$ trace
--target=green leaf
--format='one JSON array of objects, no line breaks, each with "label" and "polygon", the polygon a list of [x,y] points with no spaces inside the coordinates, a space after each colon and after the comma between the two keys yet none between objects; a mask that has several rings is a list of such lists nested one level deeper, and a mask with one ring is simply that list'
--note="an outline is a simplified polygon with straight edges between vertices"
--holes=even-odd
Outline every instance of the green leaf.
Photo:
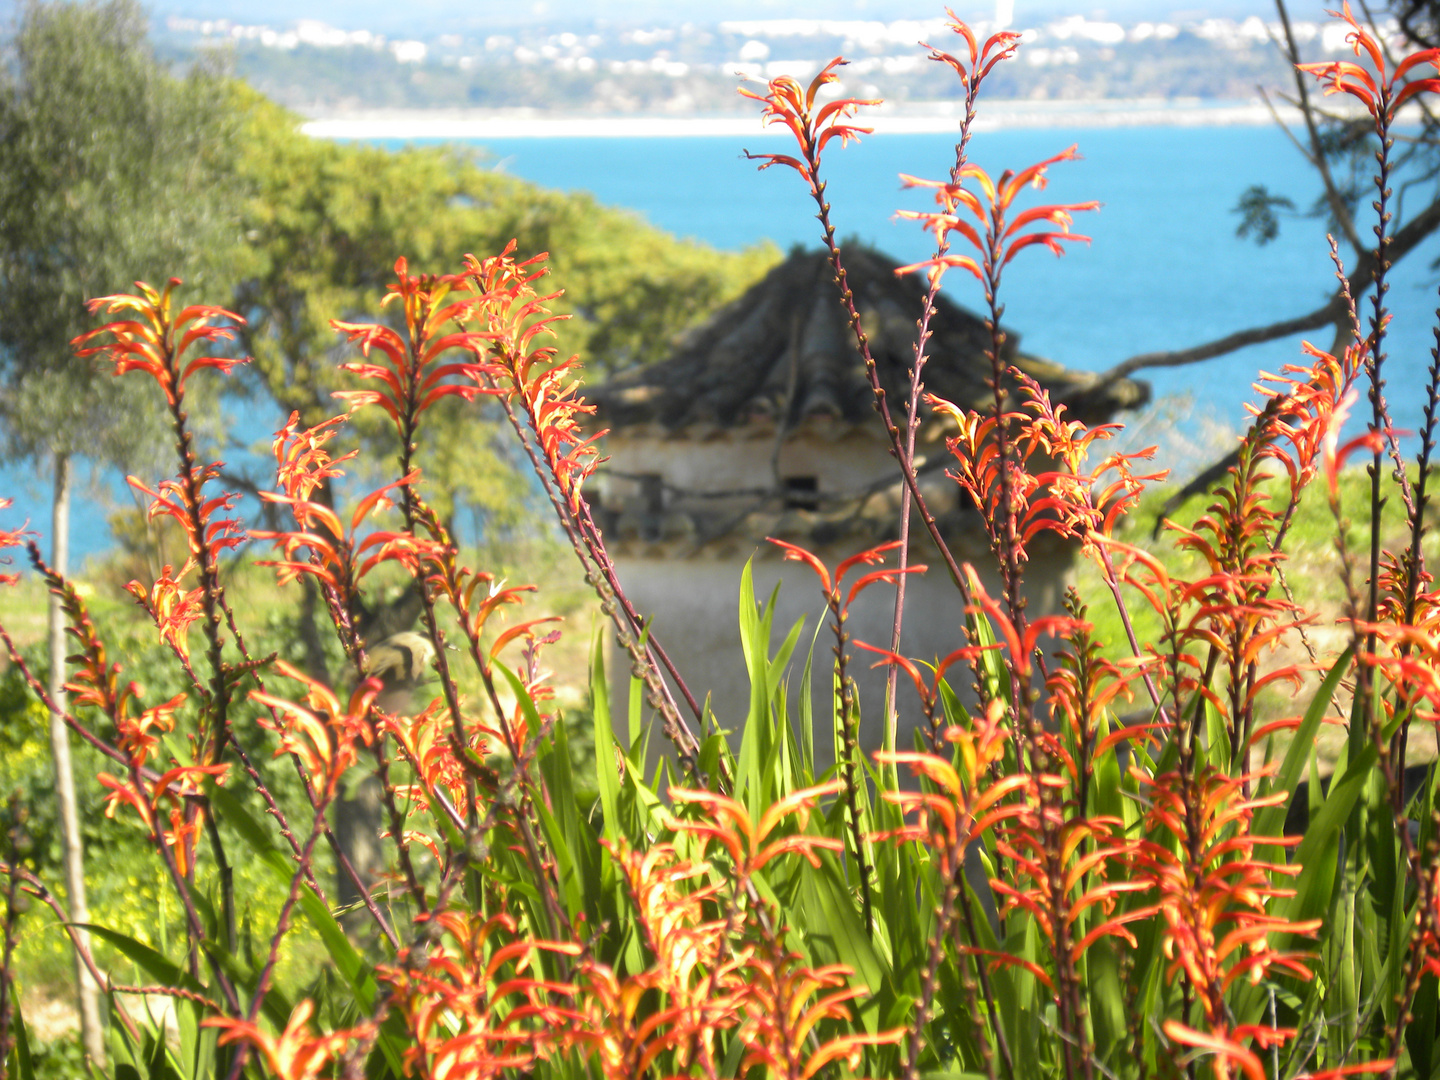
[{"label": "green leaf", "polygon": [[[1254,815],[1251,834],[1265,837],[1281,835],[1289,806],[1297,790],[1301,775],[1315,746],[1315,740],[1324,717],[1348,667],[1354,649],[1351,645],[1334,663],[1311,699],[1299,726],[1295,731],[1278,771],[1260,783],[1257,794],[1260,799],[1279,791],[1286,791],[1290,797],[1285,804],[1260,808]],[[1274,845],[1263,845],[1256,848],[1257,859],[1279,864],[1284,862],[1284,849]]]},{"label": "green leaf", "polygon": [[739,607],[742,650],[751,683],[750,701],[737,756],[733,795],[742,801],[752,818],[759,819],[765,796],[764,767],[769,759],[773,731],[770,705],[773,687],[770,683],[769,643],[776,599],[781,586],[777,584],[763,610],[759,610],[754,597],[751,565],[748,561],[742,573]]},{"label": "green leaf", "polygon": [[195,979],[183,968],[143,943],[109,928],[92,924],[78,924],[95,936],[105,941],[139,966],[156,984],[188,990],[208,997],[212,996],[210,989]]},{"label": "green leaf", "polygon": [[[821,867],[813,869],[806,864],[802,884],[802,894],[810,916],[805,922],[805,937],[811,948],[851,968],[873,995],[879,996],[888,983],[887,972],[873,946],[869,934],[863,925],[848,886],[833,855],[828,852],[821,854]],[[868,1030],[874,1033],[876,1015],[872,1010],[861,1014]]]},{"label": "green leaf", "polygon": [[981,611],[967,612],[966,619],[974,646],[981,650],[979,662],[980,673],[986,684],[986,692],[981,700],[1001,699],[1009,702],[1010,684],[1000,650],[995,647],[997,643],[991,622]]},{"label": "green leaf", "polygon": [[1229,773],[1231,758],[1230,735],[1225,719],[1210,697],[1202,696],[1200,702],[1204,717],[1206,736],[1206,745],[1202,755],[1197,755],[1197,761],[1201,756],[1221,772]]},{"label": "green leaf", "polygon": [[603,818],[602,826],[604,838],[613,843],[621,838],[619,815],[619,782],[616,765],[614,739],[610,713],[609,692],[604,663],[601,632],[597,630],[592,642],[591,655],[591,691],[597,787],[600,796]]},{"label": "green leaf", "polygon": [[[1375,746],[1366,744],[1348,764],[1342,777],[1332,779],[1331,787],[1317,813],[1313,815],[1303,839],[1293,855],[1294,862],[1306,868],[1306,872],[1293,882],[1295,895],[1277,902],[1277,914],[1289,921],[1303,921],[1320,917],[1329,907],[1337,870],[1341,829],[1362,793],[1377,759]],[[1290,943],[1276,946],[1280,948],[1304,947],[1304,942],[1292,939]]]},{"label": "green leaf", "polygon": [[[296,905],[316,931],[345,981],[350,985],[360,1009],[367,1013],[373,1009],[378,987],[373,972],[350,943],[347,936],[326,906],[309,886],[302,885]],[[217,785],[209,784],[206,792],[216,812],[247,842],[252,851],[287,889],[296,873],[295,863],[278,849],[264,828],[233,793]],[[397,1076],[401,1074],[403,1064],[400,1047],[389,1033],[382,1031],[376,1043]]]},{"label": "green leaf", "polygon": [[27,1028],[24,1021],[21,1008],[17,1004],[14,1010],[14,1026],[15,1044],[11,1057],[11,1068],[20,1080],[35,1080],[34,1066],[29,1044]]},{"label": "green leaf", "polygon": [[1440,985],[1434,975],[1424,975],[1411,1006],[1412,1020],[1405,1028],[1405,1039],[1416,1077],[1434,1077],[1437,1063],[1434,1054],[1437,1017],[1440,1013]]},{"label": "green leaf", "polygon": [[819,633],[825,622],[821,618],[817,623],[803,669],[798,707],[800,765],[803,778],[802,785],[814,783],[815,769],[814,742],[814,716],[812,683],[814,652]]}]

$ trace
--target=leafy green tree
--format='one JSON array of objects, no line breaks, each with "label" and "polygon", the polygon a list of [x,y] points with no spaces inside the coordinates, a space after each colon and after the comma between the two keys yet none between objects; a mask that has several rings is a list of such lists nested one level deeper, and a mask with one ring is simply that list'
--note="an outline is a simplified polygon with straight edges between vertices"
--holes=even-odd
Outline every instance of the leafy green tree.
[{"label": "leafy green tree", "polygon": [[[732,254],[671,237],[628,212],[602,207],[589,195],[548,191],[487,169],[476,155],[454,147],[390,149],[317,140],[300,133],[300,118],[241,85],[237,90],[244,116],[239,174],[248,191],[243,227],[247,248],[234,303],[247,320],[242,343],[263,396],[312,425],[340,410],[331,393],[348,385],[335,366],[339,343],[330,321],[375,318],[398,253],[417,271],[458,273],[465,253],[492,254],[515,238],[522,255],[552,251],[553,287],[566,289],[555,309],[572,317],[556,328],[561,356],[582,352],[592,372],[656,360],[668,352],[675,334],[759,277],[779,255],[770,245]],[[530,481],[515,470],[511,440],[499,410],[464,409],[457,397],[436,403],[416,455],[428,481],[431,504],[445,516],[465,505],[498,528],[516,528],[528,517]],[[371,596],[360,633],[371,643],[410,626],[420,610],[413,588],[381,604]],[[297,614],[297,636],[305,645],[305,666],[312,676],[330,681],[318,594],[308,583]],[[390,468],[397,447],[393,428],[361,414],[352,423],[377,477]],[[378,810],[361,791],[336,805],[336,830],[354,838],[379,832]],[[354,898],[344,877],[337,884],[342,903]]]},{"label": "leafy green tree", "polygon": [[[6,457],[53,468],[52,562],[63,574],[67,558],[72,459],[79,454],[126,465],[151,452],[158,438],[157,411],[129,389],[74,358],[69,341],[92,325],[85,300],[123,289],[136,277],[182,274],[203,278],[236,239],[226,197],[233,140],[224,81],[201,69],[177,78],[157,64],[147,43],[143,10],[132,0],[106,0],[102,3],[30,3],[24,7],[7,63],[0,70],[0,413]],[[82,857],[66,729],[57,715],[51,724],[71,917],[86,919]],[[92,1060],[101,1061],[103,1045],[94,986],[78,961],[83,1042]],[[51,696],[63,703],[65,645],[58,609],[51,605]]]},{"label": "leafy green tree", "polygon": [[[731,254],[657,230],[632,213],[599,206],[591,196],[550,191],[486,169],[476,155],[455,147],[390,149],[312,139],[300,132],[300,118],[246,87],[237,87],[244,119],[238,175],[248,194],[242,227],[247,246],[234,305],[249,320],[241,342],[262,395],[311,425],[339,411],[331,393],[346,386],[334,365],[339,341],[330,321],[376,317],[397,253],[404,254],[413,270],[456,273],[466,253],[496,253],[514,238],[522,255],[551,251],[554,288],[566,290],[555,310],[573,317],[556,328],[561,356],[581,353],[594,373],[652,361],[668,353],[676,333],[752,283],[779,257],[770,244]],[[501,528],[518,525],[527,501],[514,498],[519,481],[498,431],[499,415],[442,404],[418,454],[439,512],[449,515],[462,503]],[[390,429],[359,418],[356,425],[374,460],[389,460],[395,447]]]},{"label": "leafy green tree", "polygon": [[777,250],[767,243],[733,254],[669,235],[630,212],[601,206],[589,194],[549,191],[487,169],[475,155],[454,146],[400,149],[315,140],[299,132],[300,118],[247,89],[240,173],[251,194],[244,229],[253,259],[236,300],[251,322],[245,341],[266,388],[277,403],[311,421],[332,413],[336,374],[326,365],[337,343],[329,319],[375,313],[397,251],[405,254],[412,268],[455,273],[464,254],[497,251],[514,238],[522,255],[550,251],[555,287],[566,291],[555,310],[575,317],[558,329],[561,353],[582,352],[589,370],[602,372],[666,356],[676,332],[734,296],[777,261]]}]

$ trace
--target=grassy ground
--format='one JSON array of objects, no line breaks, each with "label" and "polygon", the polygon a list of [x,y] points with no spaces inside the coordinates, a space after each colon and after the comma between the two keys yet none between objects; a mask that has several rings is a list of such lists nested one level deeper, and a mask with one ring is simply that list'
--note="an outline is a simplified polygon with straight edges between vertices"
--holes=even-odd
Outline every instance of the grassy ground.
[{"label": "grassy ground", "polygon": [[[1337,540],[1337,524],[1322,480],[1305,489],[1287,532],[1283,576],[1295,602],[1315,617],[1312,623],[1285,636],[1264,663],[1270,669],[1292,664],[1307,666],[1311,663],[1306,641],[1320,658],[1335,656],[1348,643],[1349,631],[1342,623],[1347,607],[1344,569]],[[1116,532],[1117,538],[1156,555],[1172,574],[1192,579],[1205,575],[1205,564],[1200,554],[1177,546],[1178,532],[1163,525],[1156,533],[1161,508],[1173,491],[1161,486],[1150,491]],[[1362,590],[1368,577],[1370,478],[1360,467],[1342,474],[1339,487],[1341,517],[1352,582]],[[1122,622],[1096,565],[1084,561],[1077,570],[1076,585],[1089,607],[1098,638],[1107,643],[1107,654],[1115,659],[1129,654]],[[1306,669],[1304,688],[1293,692],[1287,683],[1276,683],[1261,696],[1259,724],[1299,712],[1324,673]],[[1123,593],[1139,641],[1158,640],[1162,621],[1136,589],[1126,588]],[[1387,501],[1382,520],[1382,542],[1391,550],[1403,550],[1407,543],[1403,507],[1397,495]],[[1190,525],[1214,503],[1212,496],[1195,496],[1168,514],[1169,521]],[[1435,735],[1428,727],[1415,730],[1410,745],[1412,761],[1431,760],[1436,754]],[[1332,759],[1344,739],[1343,729],[1332,725],[1321,732],[1321,760]],[[1281,513],[1289,487],[1278,477],[1272,484],[1272,508]],[[1432,532],[1425,544],[1428,565],[1440,555],[1440,539]],[[1388,474],[1382,478],[1387,488],[1392,482]]]},{"label": "grassy ground", "polygon": [[[563,636],[543,654],[561,706],[577,731],[586,730],[588,659],[599,612],[568,548],[537,527],[490,550],[469,553],[467,562],[513,584],[532,582],[540,587],[523,608],[507,611],[509,621],[561,615]],[[93,776],[103,763],[81,750],[76,765],[88,805],[92,918],[173,953],[180,931],[179,917],[137,827],[117,832],[116,823],[100,820],[100,793]],[[171,692],[169,662],[146,619],[123,588],[127,580],[153,572],[156,556],[132,546],[131,550],[86,565],[76,577],[117,660],[144,685],[146,702]],[[1301,503],[1290,528],[1285,576],[1297,601],[1320,616],[1306,633],[1319,654],[1331,653],[1344,632],[1333,627],[1346,607],[1333,518],[1322,486],[1316,485]],[[64,1060],[64,1036],[74,1017],[67,1005],[71,979],[68,953],[52,920],[30,915],[24,925],[18,960],[28,1011],[42,1040],[57,1037],[57,1069]],[[272,571],[252,564],[268,553],[255,547],[234,560],[228,593],[255,653],[275,651],[297,660],[294,630],[300,595],[298,586],[276,589]],[[7,741],[0,762],[0,788],[21,787],[36,801],[37,818],[52,818],[50,830],[40,838],[54,867],[59,845],[49,806],[47,718],[36,703],[0,693],[0,730]],[[1160,488],[1147,495],[1119,532],[1119,538],[1154,553],[1175,573],[1195,577],[1202,571],[1199,555],[1177,548],[1172,530],[1150,536],[1168,489]],[[46,595],[32,575],[6,594],[0,619],[38,662],[44,649]],[[1096,569],[1082,563],[1075,583],[1089,604],[1097,635],[1116,657],[1126,654],[1122,624]],[[291,938],[281,976],[282,987],[296,988],[313,971],[320,954],[317,942],[302,931]],[[260,911],[273,911],[280,899],[273,881],[261,880],[255,868],[241,865],[239,891]],[[1367,518],[1368,478],[1356,470],[1342,478],[1342,513],[1354,522]],[[1127,602],[1140,640],[1155,640],[1161,626],[1135,590],[1127,590]],[[1276,689],[1261,703],[1264,720],[1296,712],[1295,695]],[[1290,634],[1271,659],[1275,664],[1304,663],[1308,659],[1299,633]],[[1392,501],[1385,520],[1386,542],[1402,542],[1399,507]],[[1196,497],[1170,515],[1177,521],[1192,522],[1210,500]],[[1345,534],[1351,553],[1365,550],[1365,529],[1352,523]],[[1428,733],[1412,747],[1417,759],[1434,756],[1434,740]],[[102,956],[123,980],[136,975],[116,955]],[[372,586],[377,597],[400,583],[381,580]],[[1343,734],[1334,727],[1326,737],[1332,746]],[[465,685],[461,688],[474,699],[479,686]],[[0,688],[10,684],[0,663]]]},{"label": "grassy ground", "polygon": [[[103,792],[94,776],[111,765],[71,738],[87,851],[87,881],[92,921],[113,927],[173,956],[182,935],[180,914],[137,822],[104,820]],[[468,552],[464,561],[512,584],[533,583],[540,586],[523,607],[505,609],[492,634],[517,621],[560,615],[563,637],[543,653],[563,712],[573,718],[587,711],[587,672],[597,610],[572,552],[539,527],[508,540],[502,550]],[[73,576],[114,661],[141,686],[141,700],[151,705],[185,689],[174,681],[173,661],[124,585],[134,577],[144,581],[161,561],[155,553],[132,548],[88,562]],[[0,792],[19,789],[32,810],[42,875],[62,898],[59,832],[54,809],[47,713],[28,693],[8,661],[0,657]],[[70,953],[54,920],[37,912],[23,919],[16,961],[26,1015],[41,1046],[53,1043],[54,1075],[64,1075],[71,1062],[66,1042],[77,1021],[70,1003],[73,983]],[[276,588],[273,569],[253,565],[270,554],[256,544],[235,558],[227,576],[227,594],[252,651],[300,660],[295,628],[301,594],[299,585]],[[27,573],[17,587],[4,591],[0,619],[43,680],[48,595],[35,575]],[[302,921],[288,940],[278,980],[283,991],[298,989],[322,963],[323,949]],[[237,862],[237,893],[266,927],[284,892],[252,859]],[[96,955],[117,981],[143,981],[127,960],[101,946]],[[291,771],[272,767],[279,795],[297,803],[300,796]],[[399,587],[399,582],[379,577],[372,583],[372,601]],[[316,873],[322,884],[334,878],[323,844]],[[462,694],[479,701],[479,687],[462,681]],[[199,640],[199,628],[192,629],[192,648]]]}]

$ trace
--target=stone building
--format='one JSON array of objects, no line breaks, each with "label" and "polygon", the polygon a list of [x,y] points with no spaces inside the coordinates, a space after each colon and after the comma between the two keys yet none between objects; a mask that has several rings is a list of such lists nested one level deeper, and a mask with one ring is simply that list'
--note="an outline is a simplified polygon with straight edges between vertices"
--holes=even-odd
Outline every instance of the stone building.
[{"label": "stone building", "polygon": [[[824,603],[815,576],[764,539],[771,535],[806,547],[829,564],[896,536],[902,485],[823,252],[798,250],[740,298],[685,335],[667,361],[619,375],[587,391],[599,427],[608,429],[595,509],[621,578],[638,610],[653,614],[655,631],[698,698],[708,693],[721,726],[735,730],[747,714],[749,685],[736,627],[741,567],[752,558],[756,596],[763,600],[780,581],[774,647],[800,615],[808,616],[791,679],[797,679]],[[845,250],[847,273],[893,413],[901,420],[925,282],[918,276],[897,277],[893,260],[854,246]],[[979,407],[991,399],[985,322],[942,297],[933,319],[926,389],[963,407]],[[912,524],[912,558],[935,568],[909,581],[902,652],[925,660],[946,655],[960,644],[961,604],[917,517]],[[991,561],[979,514],[946,475],[945,421],[927,415],[916,452],[924,491],[958,559],[986,569]],[[1033,376],[1079,418],[1095,423],[1148,400],[1148,386],[1127,380],[1101,387],[1093,377],[1023,353],[1012,331],[1005,360]],[[1032,611],[1054,610],[1070,572],[1073,553],[1060,543],[1033,548],[1027,576]],[[880,646],[889,642],[895,590],[874,586],[851,609],[851,636]],[[859,682],[863,737],[872,746],[880,743],[884,677],[861,652],[851,669]],[[818,721],[829,715],[831,633],[822,627],[816,650],[813,691]],[[626,672],[615,672],[612,683],[623,696]]]}]

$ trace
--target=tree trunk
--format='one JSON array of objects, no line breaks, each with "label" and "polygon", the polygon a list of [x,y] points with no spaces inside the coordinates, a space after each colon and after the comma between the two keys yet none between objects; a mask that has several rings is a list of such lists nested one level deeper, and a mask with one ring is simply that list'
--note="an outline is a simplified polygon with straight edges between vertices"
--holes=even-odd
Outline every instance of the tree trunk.
[{"label": "tree trunk", "polygon": [[[67,728],[59,712],[51,715],[50,728],[56,792],[63,839],[63,857],[69,916],[73,923],[89,923],[84,879],[83,852]],[[99,990],[77,951],[74,958],[83,1051],[96,1067],[104,1067],[104,1038],[99,1009]],[[59,575],[67,574],[71,464],[69,454],[56,453],[52,516],[52,569]],[[67,649],[64,616],[58,596],[52,595],[49,602],[49,694],[59,709],[64,709]],[[84,947],[89,948],[89,934],[83,930],[76,931]]]}]

